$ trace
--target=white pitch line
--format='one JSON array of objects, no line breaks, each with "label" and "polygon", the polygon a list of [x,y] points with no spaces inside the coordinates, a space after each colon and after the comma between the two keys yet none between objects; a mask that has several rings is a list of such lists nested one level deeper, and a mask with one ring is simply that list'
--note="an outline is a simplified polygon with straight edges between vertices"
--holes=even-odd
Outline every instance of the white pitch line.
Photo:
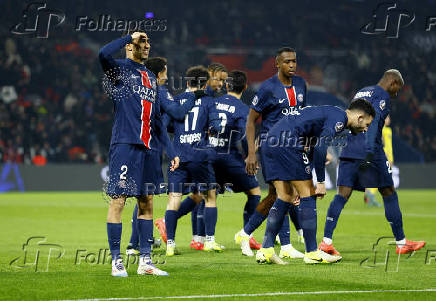
[{"label": "white pitch line", "polygon": [[[355,211],[348,211],[344,210],[341,214],[350,215],[354,215],[373,216],[383,216],[385,215],[384,210],[381,212],[375,212]],[[403,216],[406,217],[411,217],[430,218],[436,218],[436,215],[434,214],[428,214],[408,213],[404,213]]]},{"label": "white pitch line", "polygon": [[56,301],[109,301],[132,300],[145,300],[168,299],[201,299],[207,298],[211,299],[220,298],[248,297],[278,296],[303,295],[313,295],[336,294],[351,294],[374,293],[393,293],[416,292],[436,292],[436,289],[413,289],[408,290],[380,290],[358,291],[317,291],[295,292],[278,292],[268,293],[246,294],[234,294],[212,295],[202,295],[180,296],[168,296],[146,297],[115,298],[104,298],[82,299],[58,300]]}]

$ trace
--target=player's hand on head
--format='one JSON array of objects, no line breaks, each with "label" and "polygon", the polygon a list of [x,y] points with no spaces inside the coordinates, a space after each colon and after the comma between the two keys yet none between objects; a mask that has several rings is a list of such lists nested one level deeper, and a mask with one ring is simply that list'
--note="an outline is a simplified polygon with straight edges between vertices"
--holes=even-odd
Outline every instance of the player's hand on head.
[{"label": "player's hand on head", "polygon": [[133,32],[131,36],[132,38],[132,42],[135,43],[136,43],[142,38],[146,39],[147,37],[147,35],[145,33],[141,32],[134,32],[134,34]]},{"label": "player's hand on head", "polygon": [[171,164],[170,171],[174,171],[179,167],[180,159],[178,156],[176,157],[172,160],[171,159]]},{"label": "player's hand on head", "polygon": [[326,195],[326,189],[325,184],[324,182],[320,183],[318,182],[316,186],[315,193],[317,197],[322,198]]},{"label": "player's hand on head", "polygon": [[259,166],[257,160],[256,155],[251,155],[249,154],[246,159],[245,161],[246,165],[246,170],[247,174],[252,175],[256,175],[259,168]]}]

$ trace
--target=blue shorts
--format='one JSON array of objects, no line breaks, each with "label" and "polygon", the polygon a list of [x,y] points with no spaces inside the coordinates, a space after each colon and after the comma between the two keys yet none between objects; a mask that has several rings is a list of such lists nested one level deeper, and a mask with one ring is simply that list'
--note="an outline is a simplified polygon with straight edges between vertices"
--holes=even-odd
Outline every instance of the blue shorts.
[{"label": "blue shorts", "polygon": [[224,192],[225,187],[229,187],[235,192],[243,192],[248,191],[259,186],[259,185],[255,176],[249,175],[246,172],[245,168],[245,164],[241,154],[232,152],[228,154],[217,154],[212,162],[215,174],[216,181],[222,191],[219,192]]},{"label": "blue shorts", "polygon": [[181,162],[176,170],[172,172],[168,169],[168,191],[173,192],[187,194],[191,192],[206,191],[213,189],[215,189],[215,178],[213,169],[211,164],[207,161],[200,162]]},{"label": "blue shorts", "polygon": [[123,196],[129,197],[134,196],[152,195],[156,193],[160,185],[163,181],[163,177],[161,163],[161,156],[159,152],[147,149],[145,146],[133,144],[114,144],[110,146],[109,155],[109,181],[106,193],[112,197]]},{"label": "blue shorts", "polygon": [[371,166],[364,171],[360,170],[359,167],[363,161],[359,159],[349,159],[341,158],[340,160],[338,172],[337,186],[352,187],[354,190],[363,191],[367,188],[376,188],[389,187],[393,186],[392,174],[392,170],[388,161],[384,155],[383,156],[379,156],[371,162]]},{"label": "blue shorts", "polygon": [[299,181],[312,179],[311,166],[308,156],[304,151],[296,148],[288,147],[271,147],[267,145],[263,145],[261,150],[262,166],[262,170],[266,182],[270,182],[275,180],[286,181]]}]

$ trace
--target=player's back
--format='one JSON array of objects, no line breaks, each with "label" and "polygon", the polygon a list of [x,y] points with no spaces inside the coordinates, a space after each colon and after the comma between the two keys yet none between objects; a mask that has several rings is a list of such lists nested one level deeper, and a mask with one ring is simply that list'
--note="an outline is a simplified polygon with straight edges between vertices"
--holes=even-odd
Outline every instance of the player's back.
[{"label": "player's back", "polygon": [[[193,108],[185,115],[185,119],[181,121],[174,120],[173,124],[174,132],[174,142],[173,144],[177,152],[179,153],[181,162],[200,161],[207,161],[209,156],[209,152],[207,148],[207,134],[209,115],[208,117],[209,107],[212,105],[214,98],[207,96],[196,100]],[[181,105],[188,99],[188,95],[186,91],[185,93],[175,96],[175,100],[180,102]]]},{"label": "player's back", "polygon": [[209,136],[209,142],[211,146],[213,146],[217,154],[226,154],[232,152],[238,152],[237,144],[244,135],[246,122],[248,113],[248,106],[244,104],[241,100],[231,95],[227,94],[214,99],[214,103],[210,108],[209,116],[211,116],[209,121],[219,120],[219,129],[215,136]]},{"label": "player's back", "polygon": [[388,93],[378,85],[366,87],[357,92],[353,99],[354,100],[362,98],[368,100],[374,108],[376,112],[376,116],[368,131],[371,131],[372,127],[376,127],[376,136],[373,146],[368,145],[368,133],[361,133],[356,135],[348,134],[346,146],[343,149],[339,158],[358,159],[363,159],[366,157],[366,153],[369,151],[369,147],[374,147],[370,150],[378,154],[383,154],[382,131],[386,118],[389,114],[390,108],[390,97]]},{"label": "player's back", "polygon": [[[307,138],[320,137],[321,135],[325,135],[331,137],[344,130],[347,123],[347,117],[345,111],[344,111],[338,107],[326,105],[324,106],[318,106],[314,107],[310,106],[302,109],[297,114],[288,116],[278,121],[268,133],[266,137],[261,137],[261,142],[264,143],[266,139],[269,143],[273,143],[273,140],[277,140],[279,146],[288,147],[290,143],[298,142],[300,138]],[[288,138],[289,142],[285,142]],[[299,142],[299,146],[303,146]]]},{"label": "player's back", "polygon": [[265,133],[269,131],[276,122],[285,116],[294,114],[306,105],[306,84],[303,78],[296,76],[292,76],[292,86],[284,86],[281,82],[276,74],[262,83],[257,93],[253,99],[252,104],[250,107],[262,115],[261,133]]}]

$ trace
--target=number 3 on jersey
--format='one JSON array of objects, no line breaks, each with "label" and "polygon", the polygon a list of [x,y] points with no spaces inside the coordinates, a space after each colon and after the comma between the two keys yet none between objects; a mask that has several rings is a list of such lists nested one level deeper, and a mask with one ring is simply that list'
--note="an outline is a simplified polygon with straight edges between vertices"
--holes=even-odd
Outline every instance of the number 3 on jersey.
[{"label": "number 3 on jersey", "polygon": [[[195,130],[198,117],[199,109],[199,107],[193,107],[185,116],[185,123],[184,121],[185,127],[185,132],[191,131]],[[190,130],[189,123],[190,116],[194,116],[192,118],[191,128]]]}]

